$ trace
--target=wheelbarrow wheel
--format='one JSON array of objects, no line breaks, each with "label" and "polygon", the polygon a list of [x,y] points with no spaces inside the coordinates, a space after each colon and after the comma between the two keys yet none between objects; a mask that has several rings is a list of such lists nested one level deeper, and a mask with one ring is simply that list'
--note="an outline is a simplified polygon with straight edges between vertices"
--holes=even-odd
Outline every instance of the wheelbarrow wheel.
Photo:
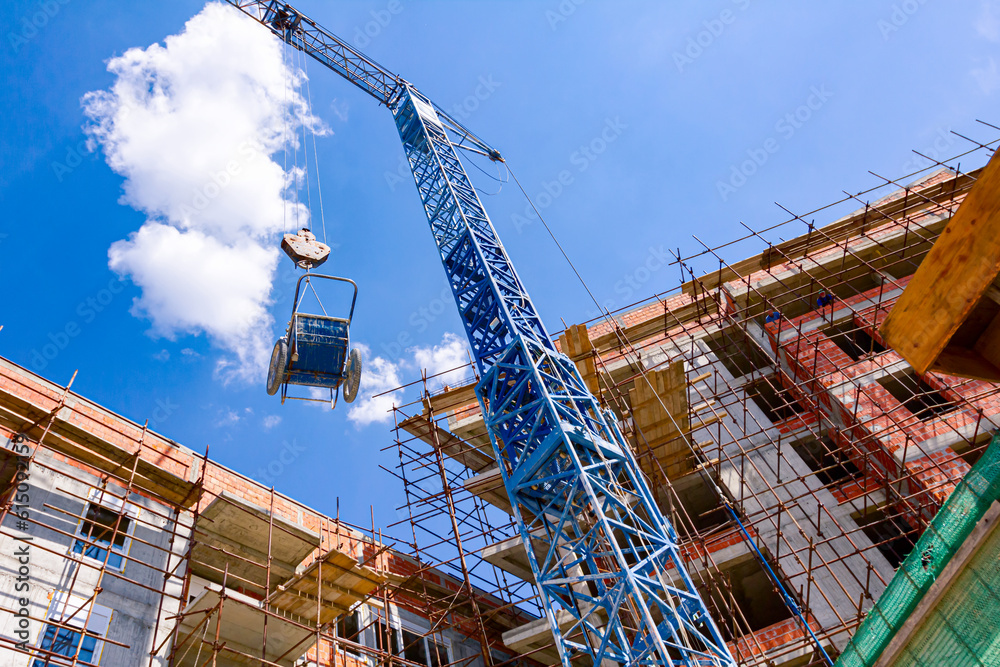
[{"label": "wheelbarrow wheel", "polygon": [[360,350],[356,348],[350,351],[348,360],[346,366],[345,378],[342,390],[344,399],[348,403],[352,403],[357,397],[359,389],[362,371],[362,356]]},{"label": "wheelbarrow wheel", "polygon": [[279,338],[273,349],[269,366],[266,388],[268,395],[275,395],[279,390],[284,381],[287,373],[288,351],[288,344],[286,338]]}]

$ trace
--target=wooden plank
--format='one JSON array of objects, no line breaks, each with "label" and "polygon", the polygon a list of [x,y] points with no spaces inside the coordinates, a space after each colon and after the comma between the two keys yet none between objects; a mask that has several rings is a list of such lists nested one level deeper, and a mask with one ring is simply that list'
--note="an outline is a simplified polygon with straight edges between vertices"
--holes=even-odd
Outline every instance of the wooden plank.
[{"label": "wooden plank", "polygon": [[[321,559],[315,560],[299,574],[277,587],[276,591],[270,596],[269,601],[276,608],[315,620],[317,603],[322,585],[322,605],[320,611],[320,623],[327,623],[346,611],[353,605],[368,598],[373,592],[386,583],[387,577],[369,567],[360,565],[355,559],[339,551],[330,551]],[[318,578],[322,569],[322,584]]]},{"label": "wooden plank", "polygon": [[1000,158],[994,156],[920,266],[879,330],[889,346],[906,359],[918,374],[927,372],[1000,271]]},{"label": "wooden plank", "polygon": [[590,355],[594,347],[589,337],[589,333],[586,325],[580,324],[569,326],[566,330],[559,338],[561,350],[575,362],[585,355]]},{"label": "wooden plank", "polygon": [[932,371],[992,382],[1000,382],[1000,368],[994,366],[975,351],[955,346],[948,346],[937,358],[931,368]]},{"label": "wooden plank", "polygon": [[600,385],[596,362],[593,354],[594,346],[590,339],[587,325],[577,324],[569,327],[559,338],[560,348],[576,365],[589,391],[595,396],[600,397]]},{"label": "wooden plank", "polygon": [[649,381],[637,380],[630,394],[633,421],[638,431],[636,446],[638,452],[645,452],[647,445],[667,473],[673,476],[687,472],[691,466],[688,447],[681,434],[687,432],[690,428],[686,378],[683,361],[677,361],[660,370],[645,374]]}]

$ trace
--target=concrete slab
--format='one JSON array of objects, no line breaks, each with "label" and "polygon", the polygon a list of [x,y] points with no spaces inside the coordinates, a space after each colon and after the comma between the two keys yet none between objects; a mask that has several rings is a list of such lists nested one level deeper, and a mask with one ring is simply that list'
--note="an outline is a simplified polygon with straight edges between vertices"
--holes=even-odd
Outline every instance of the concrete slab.
[{"label": "concrete slab", "polygon": [[[541,618],[519,627],[503,633],[502,638],[504,645],[520,654],[531,653],[530,658],[547,665],[560,664],[560,655],[554,644],[553,636],[547,618]],[[557,613],[557,618],[560,622],[560,627],[567,626],[572,622],[572,617],[567,612],[561,611],[561,615]]]},{"label": "concrete slab", "polygon": [[[482,558],[496,567],[527,582],[533,582],[534,578],[523,542],[520,536],[516,536],[487,546],[480,552]],[[543,559],[545,555],[536,545],[535,550],[536,558]]]},{"label": "concrete slab", "polygon": [[338,551],[332,551],[313,562],[303,571],[284,584],[280,584],[268,600],[274,608],[316,621],[318,601],[322,596],[322,602],[319,606],[319,621],[324,624],[349,610],[352,605],[365,599],[388,580],[385,576],[366,566],[362,566],[350,556]]},{"label": "concrete slab", "polygon": [[[181,621],[175,664],[179,667],[194,667],[204,664],[211,656],[210,642],[214,642],[217,622],[220,643],[224,643],[227,649],[219,653],[215,664],[219,667],[259,666],[261,657],[279,665],[290,667],[308,648],[314,633],[295,624],[305,619],[288,619],[273,615],[267,616],[261,608],[259,601],[227,589],[219,616],[218,610],[222,595],[221,587],[211,584],[189,604]],[[267,618],[267,645],[266,656],[261,656],[265,617]]]},{"label": "concrete slab", "polygon": [[475,445],[460,438],[445,430],[421,414],[407,419],[400,423],[400,427],[410,434],[424,442],[432,447],[440,447],[442,452],[447,456],[476,472],[480,472],[495,464],[492,453],[483,451],[481,442]]},{"label": "concrete slab", "polygon": [[440,416],[459,408],[471,405],[478,405],[475,389],[475,382],[451,388],[447,388],[441,392],[424,397],[422,401],[425,409],[425,414],[432,412]]},{"label": "concrete slab", "polygon": [[512,506],[503,483],[499,468],[494,467],[463,482],[464,488],[484,501],[495,506],[508,514],[513,514]]},{"label": "concrete slab", "polygon": [[[91,467],[104,472],[119,475],[128,473],[133,451],[124,447],[125,438],[118,434],[114,436],[114,442],[104,437],[108,434],[103,431],[99,434],[94,417],[106,415],[131,428],[135,425],[71,393],[52,421],[46,434],[45,428],[50,416],[46,405],[41,404],[42,397],[0,390],[0,426],[16,433],[22,432],[35,442],[45,433],[45,447],[79,460]],[[150,434],[137,465],[133,481],[133,488],[150,492],[182,507],[190,507],[199,499],[200,493],[195,482],[172,473],[170,469],[179,470],[184,467],[174,459],[178,453],[175,447]],[[18,375],[18,366],[0,358],[0,375]]]},{"label": "concrete slab", "polygon": [[477,408],[466,416],[455,418],[449,414],[449,430],[454,434],[488,455],[493,456],[492,444],[481,413]]},{"label": "concrete slab", "polygon": [[[521,654],[532,652],[530,658],[549,665],[558,665],[561,661],[559,651],[555,648],[552,632],[547,618],[540,618],[516,628],[503,633],[502,640],[507,647]],[[561,632],[565,633],[572,626],[575,619],[570,613],[560,609],[556,613],[556,618]],[[606,621],[606,617],[602,614],[596,624],[600,628]],[[613,664],[606,660],[605,665],[609,667]],[[582,634],[575,639],[582,640]]]},{"label": "concrete slab", "polygon": [[[267,555],[270,524],[269,512],[227,492],[223,492],[200,514],[196,527],[196,542],[192,555],[192,573],[211,581],[221,584],[228,565],[227,585],[231,588],[242,588],[259,595],[264,594],[267,581],[265,565],[268,561]],[[269,593],[274,591],[278,585],[295,576],[297,566],[320,545],[320,535],[275,516],[271,542],[271,572]]]}]

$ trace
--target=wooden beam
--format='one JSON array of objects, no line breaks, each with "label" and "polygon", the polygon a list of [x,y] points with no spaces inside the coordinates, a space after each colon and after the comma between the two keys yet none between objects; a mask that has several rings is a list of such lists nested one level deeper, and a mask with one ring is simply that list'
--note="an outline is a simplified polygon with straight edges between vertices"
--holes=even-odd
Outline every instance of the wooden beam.
[{"label": "wooden beam", "polygon": [[923,374],[930,369],[1000,272],[1000,158],[994,156],[920,266],[879,330],[891,348],[907,360],[917,373]]}]

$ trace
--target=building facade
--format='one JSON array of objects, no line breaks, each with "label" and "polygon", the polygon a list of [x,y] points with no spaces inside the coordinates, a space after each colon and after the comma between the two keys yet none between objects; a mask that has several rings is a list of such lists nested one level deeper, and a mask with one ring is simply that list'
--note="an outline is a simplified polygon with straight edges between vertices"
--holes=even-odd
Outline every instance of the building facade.
[{"label": "building facade", "polygon": [[[795,217],[774,233],[788,238],[741,262],[728,265],[719,252],[705,251],[719,269],[699,276],[685,259],[675,262],[690,279],[667,292],[562,333],[558,345],[577,365],[589,388],[619,419],[661,509],[678,531],[690,572],[739,664],[801,667],[837,658],[935,515],[1000,426],[1000,385],[934,373],[917,374],[879,335],[879,326],[979,176],[941,168],[823,226]],[[473,389],[475,380],[423,394],[417,402],[395,408],[399,469],[411,536],[389,550],[375,525],[365,529],[322,514],[11,363],[0,359],[0,493],[0,665],[204,665],[354,665],[383,663],[427,667],[558,663],[560,658],[538,600],[525,544],[518,533]]]},{"label": "building facade", "polygon": [[[465,616],[441,603],[442,596],[461,593],[463,582],[418,563],[412,556],[384,546],[375,533],[326,516],[4,359],[0,359],[0,497],[0,666],[47,665],[317,665],[364,665],[395,662],[411,666],[482,665],[489,632],[518,618],[517,610],[498,611],[483,632],[474,632]],[[500,601],[481,597],[481,607],[501,607]],[[504,661],[514,654],[496,653]]]},{"label": "building facade", "polygon": [[[675,262],[691,278],[671,291],[583,325],[568,327],[559,338],[560,349],[574,360],[592,392],[620,418],[660,507],[680,533],[691,573],[740,665],[808,665],[836,658],[956,484],[976,461],[1000,423],[998,385],[935,373],[918,374],[879,337],[879,326],[980,174],[938,169],[871,202],[842,218],[818,227],[797,216],[772,233],[791,240],[766,245],[766,251],[730,266],[716,251],[702,253],[718,261],[718,270],[699,277],[684,260]],[[511,511],[470,384],[427,394],[419,404],[398,408],[400,439],[446,453],[455,473],[454,496],[497,517],[480,525],[481,535],[492,535]],[[479,549],[477,555],[514,577],[532,580],[520,538],[507,536]],[[536,621],[503,634],[507,647],[553,661],[548,625]],[[764,245],[763,236],[753,233],[749,239]]]}]

